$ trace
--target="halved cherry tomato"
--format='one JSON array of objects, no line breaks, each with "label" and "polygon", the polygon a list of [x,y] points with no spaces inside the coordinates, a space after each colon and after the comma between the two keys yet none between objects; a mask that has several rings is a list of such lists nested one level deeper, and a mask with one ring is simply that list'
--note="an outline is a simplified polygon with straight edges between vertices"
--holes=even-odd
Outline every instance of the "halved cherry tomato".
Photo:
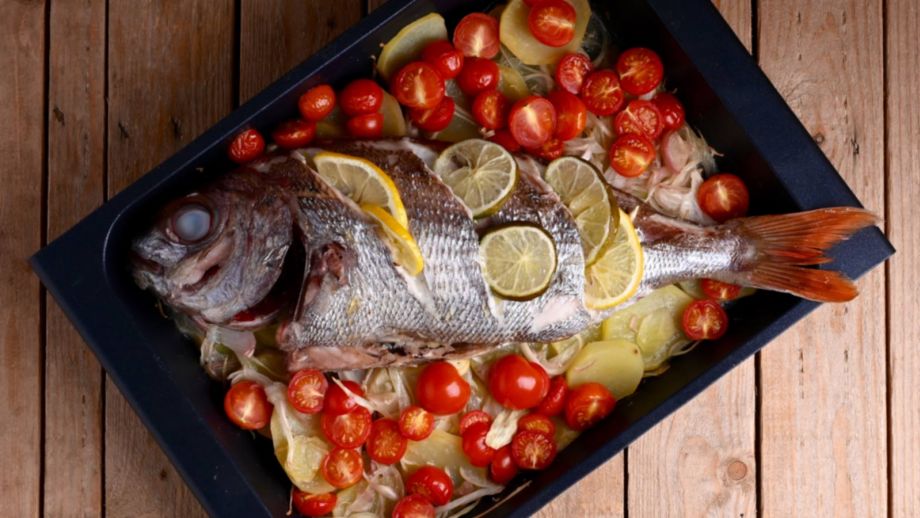
[{"label": "halved cherry tomato", "polygon": [[354,116],[378,112],[382,104],[383,98],[383,90],[375,81],[368,79],[356,79],[348,84],[341,92],[339,96],[339,103],[342,110],[347,116]]},{"label": "halved cherry tomato", "polygon": [[437,132],[446,128],[450,123],[453,117],[455,110],[455,101],[450,97],[445,95],[441,102],[433,108],[429,109],[410,109],[409,116],[413,123],[418,127],[423,130],[431,132]]},{"label": "halved cherry tomato", "polygon": [[344,489],[349,487],[361,480],[363,472],[363,460],[359,452],[353,449],[335,448],[326,455],[323,460],[321,466],[321,472],[325,480],[333,486],[339,489]]},{"label": "halved cherry tomato", "polygon": [[712,279],[702,279],[700,282],[703,293],[710,298],[719,301],[725,301],[732,300],[738,297],[742,287],[734,284],[727,283]]},{"label": "halved cherry tomato", "polygon": [[620,176],[631,177],[639,176],[647,170],[655,158],[655,148],[654,143],[644,136],[635,134],[625,134],[619,136],[611,146],[610,155],[610,165]]},{"label": "halved cherry tomato", "polygon": [[408,439],[419,441],[426,439],[433,432],[434,426],[434,418],[432,414],[419,406],[412,405],[403,410],[399,419],[399,428],[402,435]]},{"label": "halved cherry tomato", "polygon": [[538,148],[548,141],[554,134],[556,125],[556,112],[552,103],[545,98],[537,96],[528,96],[518,101],[512,106],[509,116],[508,124],[511,134],[522,147],[529,148]]},{"label": "halved cherry tomato", "polygon": [[511,454],[516,465],[523,469],[537,470],[546,468],[553,462],[557,452],[557,447],[552,436],[547,434],[530,430],[524,430],[516,433],[511,441]]},{"label": "halved cherry tomato", "polygon": [[504,485],[511,481],[517,474],[519,470],[512,457],[511,448],[510,444],[502,447],[497,450],[490,465],[489,469],[492,480],[499,484]]},{"label": "halved cherry tomato", "polygon": [[451,478],[443,469],[433,466],[427,465],[421,467],[406,479],[405,489],[407,494],[416,494],[424,497],[435,506],[441,506],[447,504],[451,499],[453,492],[453,483]]},{"label": "halved cherry tomato", "polygon": [[624,101],[624,93],[619,80],[615,72],[606,69],[592,72],[586,76],[581,92],[581,97],[588,110],[597,115],[601,116],[612,115],[620,109]]},{"label": "halved cherry tomato", "polygon": [[617,133],[621,135],[629,133],[643,135],[651,140],[655,140],[660,136],[664,126],[661,114],[655,104],[650,101],[635,99],[630,101],[627,105],[621,112],[617,114],[614,120],[614,126]]},{"label": "halved cherry tomato", "polygon": [[552,378],[550,384],[548,392],[546,396],[538,406],[535,411],[540,414],[548,417],[552,417],[558,415],[563,410],[568,392],[568,387],[565,376],[560,375]]},{"label": "halved cherry tomato", "polygon": [[581,91],[587,75],[593,70],[593,65],[589,57],[583,54],[577,53],[569,53],[564,56],[558,64],[555,73],[555,78],[558,86],[563,90],[578,96]]},{"label": "halved cherry tomato", "polygon": [[459,423],[459,432],[461,436],[474,425],[480,423],[484,423],[491,425],[493,418],[487,413],[481,410],[473,410],[463,415]]},{"label": "halved cherry tomato", "polygon": [[421,56],[422,60],[432,65],[445,80],[452,79],[458,75],[463,67],[464,59],[463,53],[456,49],[449,41],[443,40],[439,40],[429,43],[423,50]]},{"label": "halved cherry tomato", "polygon": [[382,464],[393,464],[399,461],[405,453],[409,441],[401,434],[399,425],[395,420],[387,418],[382,418],[375,421],[374,422],[367,440],[366,450],[370,458],[375,461]]},{"label": "halved cherry tomato", "polygon": [[399,499],[393,509],[392,514],[392,518],[435,518],[435,508],[427,499],[420,495],[409,495]]},{"label": "halved cherry tomato", "polygon": [[537,40],[546,45],[554,47],[561,47],[570,43],[574,36],[576,19],[576,11],[569,3],[563,0],[542,0],[530,10],[528,18],[528,25],[531,33]]},{"label": "halved cherry tomato", "polygon": [[349,413],[338,415],[323,413],[321,419],[321,427],[326,437],[333,443],[342,448],[356,448],[365,443],[371,431],[371,412],[363,407],[357,407]]},{"label": "halved cherry tomato", "polygon": [[231,421],[239,427],[246,430],[256,430],[264,427],[268,424],[272,414],[273,406],[268,400],[264,388],[258,383],[252,381],[244,380],[233,385],[226,394],[224,400],[225,413]]},{"label": "halved cherry tomato", "polygon": [[543,433],[552,437],[555,433],[555,425],[550,418],[540,414],[534,413],[523,416],[518,420],[517,427],[517,431],[528,430]]},{"label": "halved cherry tomato", "polygon": [[471,13],[460,20],[454,31],[453,42],[455,47],[468,57],[478,57],[490,59],[496,56],[500,50],[499,29],[499,23],[494,17],[481,13]]},{"label": "halved cherry tomato", "polygon": [[292,501],[294,508],[301,514],[311,518],[324,516],[331,513],[335,506],[337,501],[337,497],[335,493],[310,494],[295,488],[293,490]]},{"label": "halved cherry tomato", "polygon": [[489,389],[491,394],[497,402],[506,407],[513,409],[527,409],[537,406],[547,394],[549,386],[549,380],[545,371],[537,364],[527,361],[523,356],[516,354],[511,354],[500,359],[491,366],[489,377]]},{"label": "halved cherry tomato", "polygon": [[500,80],[500,70],[497,64],[489,59],[472,57],[465,60],[465,65],[459,74],[456,79],[457,85],[465,95],[472,97],[481,92],[497,88]]},{"label": "halved cherry tomato", "polygon": [[656,95],[652,100],[662,115],[662,119],[666,130],[677,130],[685,123],[685,111],[683,106],[679,100],[673,95],[667,92],[663,92]]},{"label": "halved cherry tomato", "polygon": [[454,366],[446,362],[432,362],[425,367],[418,378],[416,389],[416,395],[419,405],[428,411],[436,415],[447,415],[456,413],[462,410],[466,405],[471,392],[469,383],[461,377]]},{"label": "halved cherry tomato", "polygon": [[508,151],[512,153],[518,152],[521,148],[521,147],[507,129],[502,129],[495,132],[493,136],[489,138],[489,140],[502,146]]},{"label": "halved cherry tomato", "polygon": [[546,161],[550,162],[560,157],[564,154],[564,144],[562,140],[556,137],[552,137],[539,147],[534,149],[528,149],[527,151],[533,155]]},{"label": "halved cherry tomato", "polygon": [[492,89],[478,94],[475,98],[472,107],[472,114],[477,123],[487,129],[495,130],[503,128],[507,122],[507,112],[509,107],[509,103],[506,97],[497,89]]},{"label": "halved cherry tomato", "polygon": [[304,369],[295,373],[288,385],[287,396],[288,402],[297,410],[303,413],[315,413],[320,412],[323,408],[325,394],[328,388],[328,382],[325,376],[321,371],[313,369]]},{"label": "halved cherry tomato", "polygon": [[714,340],[720,338],[728,331],[728,318],[726,313],[719,303],[712,300],[707,299],[693,301],[683,312],[682,321],[683,332],[692,340]]},{"label": "halved cherry tomato", "polygon": [[467,456],[471,464],[478,467],[485,467],[492,461],[496,450],[486,444],[486,437],[491,426],[489,423],[475,423],[468,428],[462,435],[462,449]]},{"label": "halved cherry tomato", "polygon": [[558,90],[549,93],[547,97],[553,105],[556,111],[557,119],[555,137],[563,141],[566,141],[576,137],[584,131],[587,120],[587,109],[584,103],[575,95],[566,91]]},{"label": "halved cherry tomato", "polygon": [[345,124],[350,135],[361,138],[378,138],[382,136],[383,128],[383,115],[380,113],[368,113],[370,114],[357,115],[350,118]]},{"label": "halved cherry tomato", "polygon": [[749,202],[749,194],[746,185],[738,176],[726,173],[722,173],[712,176],[703,182],[697,194],[697,200],[703,212],[719,223],[735,218],[743,216],[747,213]]},{"label": "halved cherry tomato", "polygon": [[262,155],[265,148],[265,141],[261,134],[255,129],[249,128],[238,133],[231,142],[228,148],[228,154],[231,160],[240,164],[248,162]]},{"label": "halved cherry tomato", "polygon": [[299,110],[303,118],[317,122],[321,120],[329,114],[335,108],[336,98],[334,91],[330,85],[326,84],[322,84],[310,89],[299,97],[298,106]]},{"label": "halved cherry tomato", "polygon": [[391,83],[391,91],[399,103],[410,108],[423,109],[429,109],[438,105],[445,96],[445,85],[444,80],[433,66],[421,61],[415,61],[406,65],[397,72]]},{"label": "halved cherry tomato", "polygon": [[660,84],[663,78],[663,65],[660,58],[654,51],[644,48],[633,48],[625,51],[618,58],[616,68],[623,89],[628,93],[639,96],[652,91]]},{"label": "halved cherry tomato", "polygon": [[576,431],[582,431],[592,426],[608,415],[615,408],[616,400],[604,385],[593,382],[589,382],[572,389],[566,402],[565,419],[566,425]]},{"label": "halved cherry tomato", "polygon": [[316,124],[311,121],[305,121],[297,119],[285,122],[278,126],[272,133],[272,140],[282,148],[287,149],[295,149],[306,145],[313,140],[316,130]]},{"label": "halved cherry tomato", "polygon": [[[325,396],[323,409],[324,413],[334,415],[340,415],[348,413],[359,406],[352,396],[345,392],[339,384],[331,381]],[[363,397],[364,392],[359,384],[353,381],[345,380],[340,382],[353,394]]]}]

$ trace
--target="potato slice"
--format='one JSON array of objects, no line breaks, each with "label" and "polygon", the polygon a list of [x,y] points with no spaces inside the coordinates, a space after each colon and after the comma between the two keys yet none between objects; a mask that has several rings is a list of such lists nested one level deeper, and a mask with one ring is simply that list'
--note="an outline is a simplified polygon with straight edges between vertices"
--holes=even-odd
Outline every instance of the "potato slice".
[{"label": "potato slice", "polygon": [[592,342],[586,345],[576,356],[566,372],[566,378],[570,388],[589,382],[595,382],[603,384],[613,395],[618,400],[631,394],[635,391],[642,379],[644,372],[644,364],[640,350],[635,343],[620,339]]},{"label": "potato slice", "polygon": [[379,112],[383,115],[383,137],[402,137],[406,135],[407,131],[406,121],[397,99],[384,90],[383,101]]},{"label": "potato slice", "polygon": [[572,41],[563,47],[551,47],[540,42],[531,34],[528,23],[528,17],[530,9],[522,0],[511,0],[503,12],[500,21],[500,41],[523,63],[529,65],[544,65],[555,64],[564,54],[577,52],[581,46],[591,14],[591,10],[588,0],[567,0],[574,8],[576,12],[575,32]]},{"label": "potato slice", "polygon": [[462,441],[460,437],[436,428],[429,437],[421,441],[409,441],[406,452],[401,461],[402,468],[409,474],[419,467],[428,464],[443,468],[452,478],[456,486],[463,482],[459,472],[461,468],[472,471],[477,471],[484,477],[486,472],[481,468],[474,467],[464,453],[462,447]]},{"label": "potato slice", "polygon": [[500,80],[499,89],[503,95],[513,102],[530,95],[530,91],[524,79],[518,71],[510,67],[503,65],[499,65],[500,73]]},{"label": "potato slice", "polygon": [[386,81],[403,66],[416,59],[427,44],[437,40],[448,40],[448,35],[444,19],[439,13],[431,13],[418,19],[402,28],[396,35],[385,44],[377,61],[377,70]]}]

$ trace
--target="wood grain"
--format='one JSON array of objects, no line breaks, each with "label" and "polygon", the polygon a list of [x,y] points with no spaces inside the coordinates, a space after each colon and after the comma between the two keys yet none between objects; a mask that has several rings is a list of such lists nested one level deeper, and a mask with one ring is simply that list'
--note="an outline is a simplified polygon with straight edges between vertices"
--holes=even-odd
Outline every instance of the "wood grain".
[{"label": "wood grain", "polygon": [[[859,282],[860,297],[849,304],[826,305],[764,349],[761,354],[762,462],[762,507],[764,516],[886,516],[885,317],[884,271],[878,268]],[[884,214],[883,140],[884,136],[882,17],[882,0],[828,0],[803,3],[793,0],[760,0],[759,5],[761,66],[867,208]]]},{"label": "wood grain", "polygon": [[[106,8],[104,0],[69,1],[50,4],[48,148],[48,181],[47,222],[49,239],[53,239],[73,225],[102,202],[104,193],[105,75],[105,58]],[[49,516],[99,516],[102,512],[102,450],[103,446],[102,413],[103,374],[100,365],[52,298],[47,296],[45,377],[50,383],[45,390],[45,478],[44,513]]]}]

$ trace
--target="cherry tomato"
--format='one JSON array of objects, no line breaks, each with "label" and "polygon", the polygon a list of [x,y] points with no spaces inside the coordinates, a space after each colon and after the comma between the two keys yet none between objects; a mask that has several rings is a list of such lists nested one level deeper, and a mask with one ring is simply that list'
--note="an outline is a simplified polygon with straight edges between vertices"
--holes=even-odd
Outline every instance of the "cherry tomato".
[{"label": "cherry tomato", "polygon": [[610,165],[620,176],[635,177],[640,175],[646,171],[655,158],[655,148],[654,143],[644,136],[635,134],[625,134],[619,136],[611,146],[610,155]]},{"label": "cherry tomato", "polygon": [[435,507],[426,499],[420,495],[408,495],[399,500],[394,507],[392,513],[392,518],[435,518]]},{"label": "cherry tomato", "polygon": [[587,74],[581,92],[581,97],[588,110],[597,115],[601,116],[612,115],[620,109],[624,101],[624,93],[616,74],[611,70],[600,70]]},{"label": "cherry tomato", "polygon": [[341,92],[339,96],[339,103],[342,110],[346,115],[351,116],[361,115],[378,112],[382,104],[383,98],[383,90],[375,81],[368,79],[357,79],[348,84]]},{"label": "cherry tomato", "polygon": [[512,354],[499,359],[491,368],[489,375],[489,391],[498,403],[512,409],[527,409],[537,406],[547,394],[549,386],[549,379],[542,367],[526,360],[522,355]]},{"label": "cherry tomato", "polygon": [[324,399],[328,386],[328,381],[323,373],[314,369],[304,369],[295,373],[288,385],[287,396],[288,402],[297,410],[303,413],[315,413],[320,412],[323,408]]},{"label": "cherry tomato", "polygon": [[584,131],[587,120],[587,109],[584,103],[575,95],[566,91],[557,90],[548,94],[547,97],[553,105],[556,111],[557,117],[557,121],[555,133],[555,137],[563,141],[569,140],[578,136]]},{"label": "cherry tomato", "polygon": [[471,13],[460,20],[454,31],[453,43],[456,48],[462,52],[464,56],[490,59],[496,56],[500,51],[499,28],[499,23],[494,17],[481,13]]},{"label": "cherry tomato", "polygon": [[331,513],[335,506],[337,501],[337,497],[335,493],[309,494],[294,487],[292,501],[294,508],[301,514],[308,517],[320,517]]},{"label": "cherry tomato", "polygon": [[409,116],[415,126],[423,130],[431,132],[437,132],[446,128],[450,123],[453,117],[455,110],[455,102],[451,97],[445,96],[439,104],[433,108],[429,109],[409,109]]},{"label": "cherry tomato", "polygon": [[528,430],[546,434],[552,437],[555,433],[555,425],[550,418],[540,414],[534,413],[523,416],[518,420],[517,427],[517,431]]},{"label": "cherry tomato", "polygon": [[682,318],[682,328],[687,337],[693,340],[714,340],[720,338],[728,331],[728,318],[726,313],[719,303],[713,300],[695,300],[684,310]]},{"label": "cherry tomato", "polygon": [[521,147],[507,129],[502,129],[495,132],[489,140],[502,146],[508,151],[512,153],[518,152],[521,148]]},{"label": "cherry tomato", "polygon": [[361,480],[363,472],[363,460],[359,452],[353,449],[335,448],[324,457],[321,466],[321,472],[325,480],[333,486],[339,489],[344,489],[353,485]]},{"label": "cherry tomato", "polygon": [[434,418],[432,414],[418,406],[412,405],[403,410],[398,421],[400,433],[408,439],[419,441],[423,440],[430,436],[434,428]]},{"label": "cherry tomato", "polygon": [[394,419],[382,418],[374,422],[367,440],[366,450],[370,458],[375,461],[382,464],[393,464],[399,461],[405,453],[409,441],[401,434],[399,425]]},{"label": "cherry tomato", "polygon": [[542,0],[529,11],[528,24],[531,33],[539,42],[552,47],[561,47],[570,43],[574,36],[576,17],[576,11],[569,3],[563,0]]},{"label": "cherry tomato", "polygon": [[722,173],[712,176],[703,182],[697,194],[697,200],[703,212],[719,223],[735,218],[743,216],[747,213],[749,202],[749,195],[747,187],[740,178],[732,174]]},{"label": "cherry tomato", "polygon": [[328,115],[335,108],[336,98],[334,91],[330,85],[326,84],[322,84],[310,89],[299,97],[298,107],[301,114],[304,119],[318,122]]},{"label": "cherry tomato", "polygon": [[593,69],[593,65],[589,57],[583,54],[577,53],[569,53],[564,56],[558,64],[555,73],[555,78],[558,86],[563,90],[575,95],[581,93],[586,77]]},{"label": "cherry tomato", "polygon": [[349,413],[338,415],[323,413],[321,419],[321,427],[326,437],[333,443],[342,448],[356,448],[365,443],[371,431],[371,412],[363,407],[357,407]]},{"label": "cherry tomato", "polygon": [[456,79],[457,85],[466,96],[475,97],[478,93],[498,87],[500,76],[500,70],[497,64],[493,61],[483,58],[470,58],[465,60],[465,65],[459,74]]},{"label": "cherry tomato", "polygon": [[633,48],[625,51],[619,56],[616,65],[616,70],[619,76],[622,87],[628,93],[639,96],[652,91],[660,84],[663,78],[663,65],[659,57],[654,51],[644,48]]},{"label": "cherry tomato", "polygon": [[652,100],[658,109],[662,116],[665,130],[677,130],[685,123],[685,111],[683,106],[679,100],[673,95],[667,92],[663,92],[656,95]]},{"label": "cherry tomato", "polygon": [[485,467],[491,462],[495,454],[495,450],[486,444],[486,437],[491,426],[489,423],[475,423],[468,428],[462,435],[462,449],[469,459],[471,464],[478,467]]},{"label": "cherry tomato", "polygon": [[550,162],[560,157],[564,154],[564,143],[559,138],[553,137],[545,142],[542,146],[534,149],[527,149],[531,154],[548,162]]},{"label": "cherry tomato", "polygon": [[619,113],[615,116],[614,123],[615,130],[619,134],[637,134],[642,135],[651,140],[655,140],[660,136],[664,126],[661,113],[652,101],[638,99],[634,99],[628,103],[626,107]]},{"label": "cherry tomato", "polygon": [[287,149],[294,149],[302,147],[306,145],[313,140],[316,130],[316,125],[313,121],[291,120],[280,124],[272,133],[272,140],[282,148]]},{"label": "cherry tomato", "polygon": [[509,106],[509,102],[499,90],[494,89],[479,93],[475,98],[472,107],[472,114],[477,123],[487,129],[495,130],[503,128],[507,122],[507,113]]},{"label": "cherry tomato", "polygon": [[552,378],[547,395],[536,409],[536,412],[547,417],[552,417],[557,415],[563,410],[568,392],[568,386],[565,377],[560,375]]},{"label": "cherry tomato", "polygon": [[525,4],[529,7],[533,7],[546,0],[524,0],[524,4]]},{"label": "cherry tomato", "polygon": [[268,400],[263,387],[256,382],[245,380],[234,384],[225,395],[224,402],[225,413],[231,421],[239,427],[246,430],[256,430],[264,427],[268,424],[271,417],[273,406]]},{"label": "cherry tomato", "polygon": [[519,470],[513,459],[510,444],[497,449],[490,466],[489,470],[492,480],[501,485],[505,485],[513,479],[517,474]]},{"label": "cherry tomato", "polygon": [[701,285],[701,289],[706,296],[717,301],[725,301],[732,300],[738,297],[742,288],[740,286],[711,279],[703,279],[700,281]]},{"label": "cherry tomato", "polygon": [[474,410],[464,414],[459,423],[459,431],[461,436],[474,425],[480,423],[484,423],[491,425],[493,419],[489,414],[481,410]]},{"label": "cherry tomato", "polygon": [[251,128],[242,131],[234,137],[228,148],[228,154],[231,160],[240,164],[248,162],[262,155],[265,148],[265,140],[257,130]]},{"label": "cherry tomato", "polygon": [[433,362],[426,366],[418,378],[416,389],[416,394],[419,405],[428,411],[436,415],[449,415],[459,412],[465,407],[470,396],[470,387],[468,382],[461,377],[454,366],[446,362]]},{"label": "cherry tomato", "polygon": [[351,136],[362,138],[378,138],[382,136],[383,128],[383,115],[379,112],[353,116],[346,123],[347,130]]},{"label": "cherry tomato", "polygon": [[526,148],[538,148],[548,141],[554,134],[556,125],[556,112],[552,103],[545,98],[536,96],[528,96],[516,102],[512,107],[509,115],[508,124],[511,134],[520,145]]},{"label": "cherry tomato", "polygon": [[423,109],[433,108],[441,102],[445,94],[445,85],[444,80],[433,66],[425,62],[415,61],[406,65],[397,72],[391,83],[391,91],[395,97],[401,104],[410,108]]},{"label": "cherry tomato", "polygon": [[424,497],[435,506],[441,506],[447,504],[451,499],[453,492],[453,483],[451,478],[443,469],[433,466],[427,465],[421,467],[406,479],[405,489],[407,494],[416,494]]},{"label": "cherry tomato", "polygon": [[[352,396],[346,393],[338,383],[332,382],[329,386],[325,396],[323,409],[324,413],[334,415],[341,415],[350,412],[359,406]],[[347,380],[341,382],[351,393],[363,397],[364,393],[359,384],[353,381]]]},{"label": "cherry tomato", "polygon": [[463,67],[464,59],[463,53],[458,50],[449,42],[445,40],[439,40],[429,43],[423,50],[421,56],[422,60],[430,64],[438,71],[442,78],[446,80],[455,78],[460,72]]},{"label": "cherry tomato", "polygon": [[547,434],[530,430],[525,430],[515,433],[511,443],[511,450],[512,458],[517,466],[523,469],[537,470],[544,469],[552,463],[557,453],[557,447],[552,436]]},{"label": "cherry tomato", "polygon": [[565,413],[565,423],[575,431],[582,431],[592,426],[608,415],[615,408],[616,400],[605,386],[594,382],[589,382],[572,389],[566,402]]}]

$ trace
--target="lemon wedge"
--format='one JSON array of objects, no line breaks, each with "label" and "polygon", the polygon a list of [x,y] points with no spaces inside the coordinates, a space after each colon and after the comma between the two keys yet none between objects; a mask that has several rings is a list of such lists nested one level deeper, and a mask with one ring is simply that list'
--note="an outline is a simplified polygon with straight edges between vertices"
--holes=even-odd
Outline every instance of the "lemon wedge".
[{"label": "lemon wedge", "polygon": [[448,40],[448,35],[444,19],[437,13],[431,13],[410,23],[404,27],[391,39],[384,45],[377,62],[377,70],[386,81],[402,67],[418,57],[426,45],[437,40]]},{"label": "lemon wedge", "polygon": [[541,294],[549,287],[557,265],[555,245],[551,237],[541,228],[529,225],[511,225],[497,228],[487,233],[480,242],[480,251],[484,277],[489,286],[500,296],[515,300],[525,300],[533,298]]},{"label": "lemon wedge", "polygon": [[385,208],[394,219],[404,228],[408,228],[408,218],[399,193],[391,178],[382,170],[374,164],[366,159],[338,153],[324,151],[316,154],[313,158],[318,174],[344,195],[360,205],[368,204],[375,205]]},{"label": "lemon wedge", "polygon": [[629,217],[619,210],[619,227],[611,244],[605,248],[602,254],[595,263],[586,268],[586,303],[588,307],[597,310],[607,309],[626,301],[636,293],[642,279],[644,268],[644,259],[639,238]]},{"label": "lemon wedge", "polygon": [[411,275],[417,275],[422,271],[424,263],[422,254],[416,242],[406,227],[402,226],[388,211],[378,205],[364,204],[360,207],[377,222],[383,238],[392,251],[396,263],[401,266]]},{"label": "lemon wedge", "polygon": [[440,154],[434,165],[434,171],[463,202],[471,211],[474,217],[481,217],[497,212],[513,190],[517,179],[517,168],[515,160],[508,151],[498,144],[480,139],[470,139],[450,146]]}]

